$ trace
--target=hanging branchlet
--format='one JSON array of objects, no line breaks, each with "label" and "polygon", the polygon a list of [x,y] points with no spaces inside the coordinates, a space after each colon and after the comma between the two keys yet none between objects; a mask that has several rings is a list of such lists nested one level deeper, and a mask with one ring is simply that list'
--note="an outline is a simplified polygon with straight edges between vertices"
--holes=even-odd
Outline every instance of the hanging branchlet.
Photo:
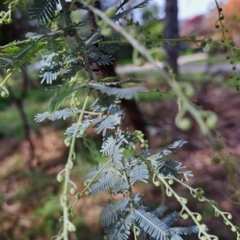
[{"label": "hanging branchlet", "polygon": [[223,23],[224,17],[223,13],[223,9],[221,7],[220,8],[218,3],[217,0],[215,0],[216,5],[218,13],[218,18],[216,22],[215,23],[215,27],[217,28],[221,28],[222,34],[222,42],[224,42],[226,40],[225,33],[229,31],[228,30],[227,28]]}]

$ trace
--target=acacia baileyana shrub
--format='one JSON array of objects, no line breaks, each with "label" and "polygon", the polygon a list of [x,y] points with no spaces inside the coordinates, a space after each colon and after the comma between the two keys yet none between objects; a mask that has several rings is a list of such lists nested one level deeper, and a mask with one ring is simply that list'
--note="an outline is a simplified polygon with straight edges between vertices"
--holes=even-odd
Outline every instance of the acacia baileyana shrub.
[{"label": "acacia baileyana shrub", "polygon": [[[150,53],[152,48],[161,50],[161,44],[165,41],[172,43],[184,41],[190,41],[202,47],[207,46],[223,46],[235,54],[239,54],[239,49],[223,41],[218,42],[208,38],[198,40],[193,36],[172,40],[165,40],[161,35],[156,39],[149,38],[140,25],[127,16],[133,9],[145,7],[149,1],[147,0],[128,8],[127,0],[120,1],[118,6],[109,8],[106,12],[99,11],[99,1],[83,0],[68,2],[64,0],[34,0],[29,6],[25,0],[7,0],[9,11],[0,13],[0,24],[7,24],[11,22],[11,14],[19,6],[27,9],[30,20],[35,20],[41,31],[34,33],[27,33],[24,40],[16,41],[1,47],[0,56],[0,67],[6,70],[7,76],[0,85],[2,98],[8,96],[7,82],[11,79],[13,73],[34,62],[37,53],[41,55],[41,69],[39,75],[42,83],[54,87],[54,94],[49,103],[49,111],[37,114],[35,120],[39,122],[49,119],[53,121],[72,117],[76,120],[65,132],[65,143],[69,148],[69,152],[65,167],[57,174],[57,181],[64,183],[60,201],[63,211],[61,219],[62,226],[57,236],[51,239],[68,239],[69,232],[76,231],[72,214],[76,205],[80,201],[83,194],[94,197],[100,193],[110,194],[120,200],[114,200],[112,204],[105,204],[100,214],[100,225],[105,228],[105,239],[127,239],[132,231],[135,239],[143,239],[180,240],[185,234],[198,234],[199,239],[217,239],[217,237],[209,234],[205,225],[201,223],[202,218],[200,214],[192,211],[187,207],[187,199],[177,194],[172,187],[173,182],[177,182],[190,190],[191,195],[201,201],[207,202],[215,209],[215,214],[221,216],[226,224],[237,234],[237,239],[240,239],[239,228],[230,223],[231,215],[219,210],[214,202],[204,197],[203,190],[199,188],[195,189],[187,184],[188,178],[192,176],[191,171],[185,171],[185,167],[179,162],[170,158],[171,154],[187,143],[182,139],[171,144],[165,149],[157,153],[149,149],[147,142],[140,131],[130,132],[121,129],[125,113],[120,107],[121,99],[137,99],[139,95],[147,92],[146,88],[134,85],[142,82],[131,78],[120,82],[117,77],[107,75],[104,70],[114,62],[113,54],[121,48],[121,43],[127,42],[150,63],[157,69],[161,78],[167,83],[178,100],[179,111],[176,117],[176,122],[179,127],[185,128],[190,121],[182,116],[188,111],[194,117],[203,133],[209,136],[209,122],[214,125],[209,119],[216,121],[215,114],[196,108],[183,92],[179,84],[174,80],[174,76],[169,69],[170,76],[158,67]],[[71,171],[76,162],[75,143],[86,136],[86,130],[91,127],[95,128],[97,134],[102,135],[102,146],[100,151],[105,161],[93,167],[85,174],[83,191],[76,193],[76,184],[71,179]],[[132,186],[139,181],[147,184],[151,182],[156,186],[162,186],[168,196],[174,196],[181,206],[181,212],[173,212],[164,216],[165,206],[161,206],[153,210],[143,204],[141,193],[134,193]],[[195,225],[187,227],[176,227],[176,222],[179,217],[186,219],[191,217]],[[76,11],[80,14],[78,18],[87,13],[89,17],[81,21],[72,21],[71,13]],[[221,25],[224,34],[225,28],[222,22],[223,18],[222,10],[217,4],[219,15],[218,26]],[[118,33],[124,38],[120,39],[112,37],[113,30]],[[69,198],[70,194],[76,196],[76,200],[73,204]],[[89,31],[81,35],[81,29],[88,27]],[[125,150],[131,153],[129,157],[124,157]],[[84,94],[85,100],[82,104],[79,99]],[[59,81],[61,86],[56,85]]]}]

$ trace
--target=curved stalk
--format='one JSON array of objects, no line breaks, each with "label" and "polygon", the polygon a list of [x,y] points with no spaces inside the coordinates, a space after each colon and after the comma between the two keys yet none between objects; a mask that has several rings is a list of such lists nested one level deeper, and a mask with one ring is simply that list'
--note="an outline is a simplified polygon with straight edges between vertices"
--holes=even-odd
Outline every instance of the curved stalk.
[{"label": "curved stalk", "polygon": [[68,240],[68,236],[69,216],[69,212],[68,205],[67,201],[68,187],[70,180],[70,171],[72,164],[72,159],[73,161],[75,157],[74,150],[75,146],[76,138],[78,131],[79,127],[81,126],[84,114],[84,112],[86,108],[89,97],[89,94],[88,94],[83,105],[80,116],[79,117],[76,128],[72,137],[71,146],[70,144],[70,149],[67,162],[65,166],[65,170],[64,186],[63,192],[61,196],[61,204],[63,208],[63,231],[59,238],[57,239],[61,239]]}]

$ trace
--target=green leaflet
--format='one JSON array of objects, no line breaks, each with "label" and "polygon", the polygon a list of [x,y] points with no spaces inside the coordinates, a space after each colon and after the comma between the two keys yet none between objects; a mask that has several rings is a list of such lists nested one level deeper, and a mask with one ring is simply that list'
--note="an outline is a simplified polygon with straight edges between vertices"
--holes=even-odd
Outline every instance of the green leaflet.
[{"label": "green leaflet", "polygon": [[34,20],[35,19],[40,23],[44,24],[45,25],[47,24],[54,19],[56,7],[59,2],[59,0],[50,0],[52,1],[46,0],[34,0],[33,4],[32,5],[29,9],[28,11],[30,20]]},{"label": "green leaflet", "polygon": [[46,46],[46,43],[39,41],[35,40],[31,40],[26,43],[25,41],[23,45],[10,45],[7,47],[1,50],[0,55],[0,66],[1,68],[10,69],[8,68],[17,70],[25,65],[29,65],[37,52]]},{"label": "green leaflet", "polygon": [[139,93],[143,93],[147,92],[147,89],[143,87],[137,87],[119,88],[114,88],[108,87],[104,85],[98,84],[89,84],[89,87],[95,89],[96,89],[111,96],[112,95],[116,97],[116,98],[123,99],[138,99],[138,95]]}]

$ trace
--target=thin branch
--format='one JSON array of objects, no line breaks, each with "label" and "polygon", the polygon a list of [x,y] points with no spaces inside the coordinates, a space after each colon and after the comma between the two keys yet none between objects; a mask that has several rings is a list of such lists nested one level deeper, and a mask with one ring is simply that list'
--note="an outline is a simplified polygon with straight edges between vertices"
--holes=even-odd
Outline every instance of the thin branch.
[{"label": "thin branch", "polygon": [[[172,80],[157,64],[151,55],[145,47],[143,46],[134,38],[122,27],[116,24],[108,17],[101,11],[96,8],[92,6],[88,5],[88,8],[97,15],[102,18],[102,20],[112,27],[124,37],[129,43],[145,57],[148,61],[150,63],[159,70],[159,74],[161,74],[161,76],[171,87],[173,91],[177,96],[181,98],[182,102],[185,106],[186,108],[191,114],[195,119],[200,127],[202,132],[207,136],[211,138],[209,131],[201,116],[201,113],[198,111],[196,109],[191,103],[185,96],[177,82]],[[80,1],[83,2],[82,0]]]},{"label": "thin branch", "polygon": [[[69,11],[69,4],[66,3],[65,0],[60,0],[62,7],[62,11],[63,9],[64,16],[66,23],[67,26],[71,25],[72,23],[71,17]],[[96,82],[96,79],[93,73],[90,65],[86,54],[84,50],[82,53],[83,58],[86,68],[87,71],[91,79],[89,80]],[[74,33],[74,36],[76,43],[83,42],[83,41],[76,30],[77,29],[73,29]]]},{"label": "thin branch", "polygon": [[67,201],[68,186],[70,179],[70,171],[72,163],[72,161],[75,157],[74,151],[76,139],[77,134],[80,126],[81,126],[83,118],[84,112],[86,108],[89,97],[89,94],[88,94],[83,105],[81,114],[80,115],[74,133],[72,137],[71,146],[70,144],[70,149],[67,162],[66,164],[64,174],[65,172],[64,187],[63,192],[61,197],[62,201],[61,202],[63,209],[63,231],[60,237],[61,237],[65,240],[68,240],[68,235],[69,215],[69,211]]}]

